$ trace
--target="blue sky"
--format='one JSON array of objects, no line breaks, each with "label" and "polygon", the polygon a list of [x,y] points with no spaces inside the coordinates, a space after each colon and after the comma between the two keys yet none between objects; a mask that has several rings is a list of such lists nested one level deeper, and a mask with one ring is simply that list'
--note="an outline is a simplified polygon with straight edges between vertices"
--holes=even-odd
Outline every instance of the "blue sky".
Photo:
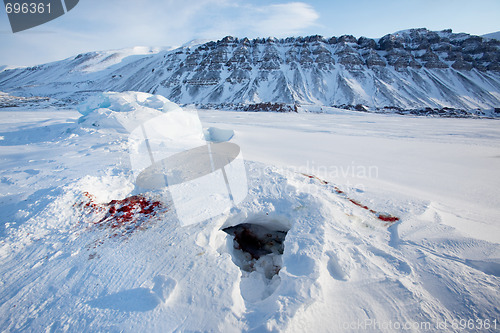
[{"label": "blue sky", "polygon": [[62,59],[86,51],[113,49],[137,46],[172,46],[181,45],[193,39],[218,39],[228,35],[251,38],[273,36],[280,37],[319,34],[325,36],[338,36],[346,34],[376,38],[402,29],[424,27],[433,30],[451,28],[456,32],[466,32],[480,35],[500,30],[500,0],[326,0],[306,1],[240,0],[82,0],[71,12],[55,20],[24,32],[12,34],[4,8],[0,10],[0,65],[32,65]]}]

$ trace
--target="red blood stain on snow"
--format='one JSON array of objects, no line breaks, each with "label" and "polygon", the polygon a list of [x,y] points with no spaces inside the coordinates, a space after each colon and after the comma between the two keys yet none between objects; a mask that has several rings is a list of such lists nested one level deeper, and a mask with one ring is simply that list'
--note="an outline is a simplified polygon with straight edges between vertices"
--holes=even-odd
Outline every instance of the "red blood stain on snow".
[{"label": "red blood stain on snow", "polygon": [[353,199],[348,199],[350,202],[366,210],[368,210],[372,212],[375,212],[373,211],[368,207]]},{"label": "red blood stain on snow", "polygon": [[306,173],[303,173],[301,174],[311,179],[314,179],[319,181],[320,183],[325,185],[329,183],[328,182],[317,177],[317,176],[305,174]]},{"label": "red blood stain on snow", "polygon": [[[350,198],[341,190],[336,186],[333,186],[333,190],[338,194],[341,195],[349,201],[355,205],[368,211],[373,214],[380,220],[386,222],[385,226],[388,226],[400,220],[400,219],[401,218],[390,215],[379,213],[365,205],[364,205],[358,201]],[[321,179],[316,176],[302,173],[302,175],[303,175],[311,179],[313,179],[318,180],[322,185],[330,184],[326,181]]]},{"label": "red blood stain on snow", "polygon": [[377,216],[380,220],[384,221],[389,222],[396,222],[400,220],[398,219],[400,218],[389,215],[380,214]]},{"label": "red blood stain on snow", "polygon": [[152,218],[156,216],[158,212],[166,210],[160,201],[152,200],[140,195],[131,196],[121,200],[113,200],[108,203],[97,203],[94,196],[87,192],[83,192],[84,200],[74,205],[82,210],[82,222],[86,222],[91,227],[96,227],[100,229],[105,229],[110,231],[109,237],[128,236],[137,230],[145,229]]},{"label": "red blood stain on snow", "polygon": [[109,224],[109,228],[119,228],[131,223],[136,219],[155,215],[156,211],[162,204],[158,201],[151,201],[141,196],[132,196],[121,200],[114,200],[104,205],[107,210],[104,217],[96,224]]}]

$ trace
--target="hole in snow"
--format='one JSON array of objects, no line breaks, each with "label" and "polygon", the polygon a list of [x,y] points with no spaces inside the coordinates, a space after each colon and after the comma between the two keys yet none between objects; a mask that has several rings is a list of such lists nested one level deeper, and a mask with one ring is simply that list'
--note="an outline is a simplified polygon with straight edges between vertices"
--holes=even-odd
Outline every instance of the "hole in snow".
[{"label": "hole in snow", "polygon": [[252,219],[248,219],[243,223],[233,226],[227,227],[222,230],[233,237],[233,262],[246,272],[258,272],[265,276],[265,278],[270,279],[277,275],[282,265],[282,261],[281,256],[284,251],[284,243],[288,228],[284,227],[279,221],[268,217],[260,217]]}]

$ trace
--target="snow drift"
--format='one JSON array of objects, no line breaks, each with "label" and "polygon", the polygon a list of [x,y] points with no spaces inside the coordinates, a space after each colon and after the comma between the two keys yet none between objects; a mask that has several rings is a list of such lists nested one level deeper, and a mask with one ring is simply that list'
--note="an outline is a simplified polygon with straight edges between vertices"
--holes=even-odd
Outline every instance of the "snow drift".
[{"label": "snow drift", "polygon": [[[437,330],[444,325],[459,325],[464,318],[487,326],[489,331],[497,331],[500,274],[498,268],[499,241],[496,226],[498,212],[497,195],[479,195],[491,185],[498,192],[496,173],[498,158],[493,158],[500,134],[495,120],[447,119],[446,136],[435,130],[437,119],[403,118],[408,127],[400,128],[402,117],[338,113],[334,120],[330,115],[292,114],[284,125],[282,115],[206,111],[201,120],[235,130],[231,140],[239,141],[243,148],[269,163],[245,162],[249,188],[247,198],[235,208],[200,223],[181,226],[167,190],[138,191],[128,159],[128,137],[125,131],[135,113],[163,113],[167,100],[144,93],[100,93],[84,113],[47,106],[41,109],[5,108],[0,114],[0,172],[2,228],[0,235],[0,328],[7,331],[226,331],[356,331],[360,324],[366,331],[387,331],[386,327],[408,327],[413,331]],[[350,186],[337,187],[335,180],[272,165],[285,153],[291,161],[298,153],[314,153],[315,159],[362,159],[355,147],[359,142],[384,173],[394,176],[364,190]],[[426,178],[437,184],[444,178],[461,185],[469,206],[454,197],[460,189],[443,187],[444,197],[419,185],[421,169],[411,158],[416,155],[419,161],[433,160],[433,168],[424,167]],[[469,179],[462,178],[457,162],[465,160],[475,172],[466,171]],[[396,169],[384,150],[399,152]],[[482,201],[470,203],[471,187]],[[381,219],[380,211],[399,219]],[[397,178],[397,169],[404,175],[404,179]],[[91,117],[99,126],[86,121]]]}]

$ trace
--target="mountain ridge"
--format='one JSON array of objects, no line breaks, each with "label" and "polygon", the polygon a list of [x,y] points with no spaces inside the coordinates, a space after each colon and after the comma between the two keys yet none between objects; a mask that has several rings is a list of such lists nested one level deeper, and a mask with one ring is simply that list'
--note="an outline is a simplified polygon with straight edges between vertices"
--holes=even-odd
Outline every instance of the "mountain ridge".
[{"label": "mountain ridge", "polygon": [[364,105],[368,109],[392,108],[397,109],[432,108],[453,108],[469,110],[491,110],[500,107],[500,41],[446,30],[436,32],[421,28],[405,30],[384,36],[377,40],[364,37],[356,38],[350,35],[327,38],[318,35],[303,37],[241,39],[229,36],[217,41],[213,41],[191,47],[185,46],[172,50],[155,49],[150,53],[125,55],[118,51],[106,51],[85,53],[60,61],[32,67],[5,70],[0,73],[0,90],[24,96],[42,95],[76,102],[97,91],[122,91],[133,90],[160,94],[179,104],[207,104],[211,105],[273,103],[294,104],[311,104],[328,106],[351,105]]},{"label": "mountain ridge", "polygon": [[494,32],[482,35],[481,37],[483,37],[493,39],[500,40],[500,31],[496,31],[498,32]]}]

